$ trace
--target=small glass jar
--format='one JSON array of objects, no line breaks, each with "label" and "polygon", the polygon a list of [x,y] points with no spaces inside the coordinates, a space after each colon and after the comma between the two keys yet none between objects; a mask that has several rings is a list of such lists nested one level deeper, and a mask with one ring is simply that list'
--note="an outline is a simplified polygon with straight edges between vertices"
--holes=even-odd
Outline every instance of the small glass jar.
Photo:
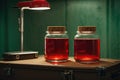
[{"label": "small glass jar", "polygon": [[64,62],[68,60],[69,50],[69,42],[67,32],[65,26],[48,26],[47,31],[47,33],[45,37],[45,57],[46,61],[51,62]]},{"label": "small glass jar", "polygon": [[79,62],[86,63],[91,63],[98,62],[100,58],[100,41],[99,36],[95,34],[96,32],[96,27],[92,26],[78,26],[78,30],[77,33],[74,38],[74,59]]}]

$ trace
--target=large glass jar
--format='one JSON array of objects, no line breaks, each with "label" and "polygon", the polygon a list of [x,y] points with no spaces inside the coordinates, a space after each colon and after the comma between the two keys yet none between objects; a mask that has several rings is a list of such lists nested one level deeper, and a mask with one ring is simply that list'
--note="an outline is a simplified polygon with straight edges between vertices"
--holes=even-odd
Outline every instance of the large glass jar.
[{"label": "large glass jar", "polygon": [[92,26],[79,26],[78,29],[77,33],[74,38],[74,59],[79,62],[86,63],[91,63],[98,62],[100,58],[100,41],[99,36],[95,34],[96,32],[96,27]]},{"label": "large glass jar", "polygon": [[47,31],[47,33],[45,37],[45,57],[46,61],[51,62],[64,62],[68,60],[69,50],[69,44],[67,32],[65,26],[48,26]]}]

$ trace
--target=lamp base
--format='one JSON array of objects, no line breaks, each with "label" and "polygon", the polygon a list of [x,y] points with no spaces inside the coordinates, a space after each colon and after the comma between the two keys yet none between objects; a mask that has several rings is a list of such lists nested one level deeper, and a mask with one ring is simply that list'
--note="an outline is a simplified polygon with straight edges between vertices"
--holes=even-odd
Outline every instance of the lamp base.
[{"label": "lamp base", "polygon": [[7,52],[3,54],[3,60],[22,60],[29,59],[33,59],[38,57],[38,52],[36,51],[19,51],[15,52]]}]

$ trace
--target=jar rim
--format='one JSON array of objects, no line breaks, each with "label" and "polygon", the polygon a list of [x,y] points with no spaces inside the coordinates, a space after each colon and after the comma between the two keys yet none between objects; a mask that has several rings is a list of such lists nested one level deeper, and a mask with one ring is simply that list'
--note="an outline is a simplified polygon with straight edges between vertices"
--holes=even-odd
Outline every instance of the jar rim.
[{"label": "jar rim", "polygon": [[77,31],[77,33],[86,34],[93,34],[97,31]]},{"label": "jar rim", "polygon": [[68,32],[66,31],[46,31],[46,33],[53,34],[66,34]]}]

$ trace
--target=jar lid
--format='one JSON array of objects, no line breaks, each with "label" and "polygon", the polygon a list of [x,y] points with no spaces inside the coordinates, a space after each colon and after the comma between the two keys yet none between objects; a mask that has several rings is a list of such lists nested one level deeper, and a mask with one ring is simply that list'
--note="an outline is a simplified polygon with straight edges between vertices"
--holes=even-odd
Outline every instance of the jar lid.
[{"label": "jar lid", "polygon": [[64,33],[66,30],[65,26],[48,26],[47,29],[48,32],[51,33]]},{"label": "jar lid", "polygon": [[96,31],[96,27],[94,26],[78,26],[78,31],[82,33],[94,33]]}]

